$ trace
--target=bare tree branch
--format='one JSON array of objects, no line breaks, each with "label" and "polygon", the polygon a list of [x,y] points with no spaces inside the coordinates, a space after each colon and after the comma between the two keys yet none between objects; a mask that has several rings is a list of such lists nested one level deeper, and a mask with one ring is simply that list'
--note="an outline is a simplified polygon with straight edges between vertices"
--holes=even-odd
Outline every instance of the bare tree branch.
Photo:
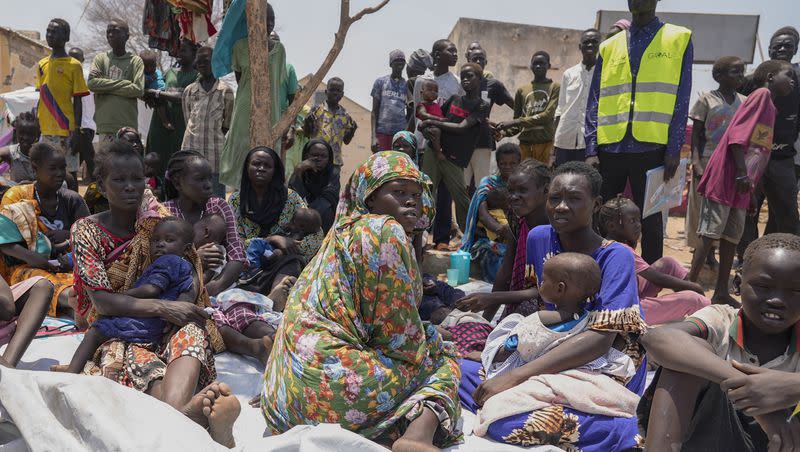
[{"label": "bare tree branch", "polygon": [[283,137],[294,122],[298,114],[309,100],[328,72],[343,49],[348,31],[353,24],[367,15],[375,13],[379,11],[388,4],[390,0],[382,0],[377,6],[365,8],[354,16],[350,17],[350,0],[341,0],[340,17],[339,27],[335,34],[334,42],[330,50],[318,69],[310,78],[308,82],[295,96],[294,100],[277,124],[273,125],[271,136],[273,137],[272,148],[275,142]]},{"label": "bare tree branch", "polygon": [[377,12],[389,3],[390,0],[383,0],[381,3],[373,7],[364,8],[364,9],[354,16],[352,17],[352,21],[355,22],[359,20],[365,16],[365,15],[372,14]]}]

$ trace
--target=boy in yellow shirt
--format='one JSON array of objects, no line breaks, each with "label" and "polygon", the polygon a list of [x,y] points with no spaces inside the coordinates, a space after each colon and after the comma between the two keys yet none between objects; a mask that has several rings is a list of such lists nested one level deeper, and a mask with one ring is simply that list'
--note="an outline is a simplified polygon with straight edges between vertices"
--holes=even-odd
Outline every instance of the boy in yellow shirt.
[{"label": "boy in yellow shirt", "polygon": [[77,191],[77,173],[79,165],[77,150],[72,147],[78,143],[78,134],[82,118],[82,97],[89,93],[80,62],[68,55],[65,46],[70,37],[70,25],[62,19],[52,19],[48,25],[45,38],[53,53],[38,62],[36,77],[36,87],[40,94],[38,106],[38,116],[42,134],[41,141],[51,144],[62,152],[67,162],[67,171],[73,177],[67,178],[68,188]]}]

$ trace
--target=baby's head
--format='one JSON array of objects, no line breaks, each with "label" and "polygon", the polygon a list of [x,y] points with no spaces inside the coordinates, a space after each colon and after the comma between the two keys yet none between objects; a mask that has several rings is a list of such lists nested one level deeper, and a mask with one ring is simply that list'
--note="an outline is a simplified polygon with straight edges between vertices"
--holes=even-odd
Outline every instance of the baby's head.
[{"label": "baby's head", "polygon": [[599,218],[600,232],[605,238],[626,244],[633,248],[635,248],[640,238],[642,229],[641,222],[641,214],[639,209],[634,202],[620,195],[604,204],[599,211]]},{"label": "baby's head", "polygon": [[145,50],[140,52],[139,56],[142,60],[144,65],[144,73],[148,75],[152,75],[156,72],[157,64],[157,60],[158,56],[154,51],[150,50]]},{"label": "baby's head", "polygon": [[763,334],[772,335],[786,335],[800,320],[800,280],[796,277],[800,269],[800,237],[792,234],[770,234],[757,239],[748,246],[743,258],[741,291],[742,309],[747,324],[752,326]]},{"label": "baby's head", "polygon": [[423,100],[428,103],[437,102],[439,95],[439,89],[437,81],[433,79],[424,78],[426,79],[422,79],[421,86],[421,96]]},{"label": "baby's head", "polygon": [[487,206],[489,210],[500,210],[507,211],[509,208],[509,194],[507,188],[498,188],[493,190],[488,193],[486,198]]},{"label": "baby's head", "polygon": [[152,261],[159,257],[170,254],[181,256],[186,256],[188,252],[192,250],[194,234],[193,226],[186,221],[175,217],[162,218],[152,231],[150,255]]},{"label": "baby's head", "polygon": [[592,297],[600,290],[601,282],[601,270],[596,261],[587,255],[576,253],[562,253],[549,258],[544,264],[542,276],[543,281],[539,289],[539,293],[543,300],[554,305],[560,310],[572,313],[579,313],[588,299]]},{"label": "baby's head", "polygon": [[155,177],[159,174],[160,170],[160,158],[158,154],[154,152],[150,152],[144,156],[143,162],[144,164],[144,173],[146,177]]},{"label": "baby's head", "polygon": [[288,231],[291,237],[296,240],[301,240],[307,236],[316,233],[320,231],[322,227],[322,222],[320,214],[315,210],[307,208],[299,208],[295,213],[288,227]]},{"label": "baby's head", "polygon": [[215,244],[219,245],[225,242],[227,231],[227,225],[223,217],[217,214],[203,216],[193,227],[193,243],[198,248],[204,245],[211,244]]}]

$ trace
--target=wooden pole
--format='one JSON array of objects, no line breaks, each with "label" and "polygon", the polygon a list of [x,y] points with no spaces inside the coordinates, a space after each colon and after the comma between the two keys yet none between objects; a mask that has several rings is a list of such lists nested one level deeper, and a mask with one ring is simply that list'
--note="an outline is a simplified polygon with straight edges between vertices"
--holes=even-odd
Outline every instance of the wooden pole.
[{"label": "wooden pole", "polygon": [[267,26],[267,0],[247,0],[246,11],[248,34],[248,42],[251,82],[250,147],[263,146],[273,147],[271,106],[269,70],[269,50]]}]

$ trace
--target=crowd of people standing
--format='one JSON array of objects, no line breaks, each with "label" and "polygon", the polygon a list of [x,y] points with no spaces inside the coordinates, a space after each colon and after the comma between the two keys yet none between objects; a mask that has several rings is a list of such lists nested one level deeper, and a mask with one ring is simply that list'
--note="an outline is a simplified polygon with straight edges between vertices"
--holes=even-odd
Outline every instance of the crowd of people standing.
[{"label": "crowd of people standing", "polygon": [[[86,335],[72,360],[52,370],[103,376],[163,401],[204,427],[219,444],[234,447],[232,424],[241,409],[227,384],[217,382],[214,355],[226,350],[258,359],[265,369],[259,404],[269,431],[276,435],[302,424],[335,423],[398,451],[435,450],[462,442],[461,409],[477,413],[474,434],[518,446],[548,445],[585,451],[670,450],[677,444],[700,450],[792,450],[800,445],[800,419],[795,418],[800,358],[795,337],[800,320],[800,287],[793,272],[800,259],[795,146],[800,128],[800,68],[792,64],[800,39],[795,28],[783,27],[770,39],[769,58],[748,75],[740,57],[722,56],[712,69],[719,86],[690,106],[693,54],[692,31],[657,18],[657,0],[629,0],[630,20],[619,20],[607,34],[590,27],[579,35],[581,60],[553,81],[548,49],[531,52],[532,81],[512,92],[488,70],[490,56],[478,41],[470,44],[456,76],[459,52],[453,41],[437,40],[429,51],[389,52],[390,73],[375,80],[370,126],[372,155],[340,186],[347,149],[359,126],[342,105],[346,81],[330,77],[321,104],[305,109],[275,147],[250,147],[252,79],[243,0],[232,2],[214,48],[184,39],[177,48],[175,67],[161,74],[154,52],[130,53],[128,23],[114,19],[107,26],[108,51],[96,54],[84,78],[82,50],[68,48],[70,24],[55,18],[46,27],[52,54],[38,62],[39,107],[14,119],[15,144],[0,151],[15,185],[4,189],[0,210],[0,337],[7,343],[0,365],[16,367],[46,316],[70,317]],[[664,254],[662,215],[642,217],[647,171],[663,166],[666,181],[676,176],[683,144],[691,146],[691,175],[686,230],[694,254],[690,270]],[[420,270],[426,247],[445,252],[460,228],[462,249],[478,261],[493,291],[446,298]],[[275,30],[276,13],[268,6],[271,123],[278,123],[299,90],[298,80]],[[145,143],[138,132],[138,100],[155,110]],[[708,299],[698,279],[705,264],[718,272],[714,295]],[[765,199],[770,207],[766,235],[758,239],[757,214]],[[493,122],[493,107],[513,109],[513,120]],[[85,196],[77,194],[81,163],[87,168]],[[731,269],[737,268],[739,301],[730,294]],[[234,72],[237,91],[219,77]],[[685,143],[688,118],[694,122],[690,143]],[[648,366],[657,372],[648,387]]]}]

